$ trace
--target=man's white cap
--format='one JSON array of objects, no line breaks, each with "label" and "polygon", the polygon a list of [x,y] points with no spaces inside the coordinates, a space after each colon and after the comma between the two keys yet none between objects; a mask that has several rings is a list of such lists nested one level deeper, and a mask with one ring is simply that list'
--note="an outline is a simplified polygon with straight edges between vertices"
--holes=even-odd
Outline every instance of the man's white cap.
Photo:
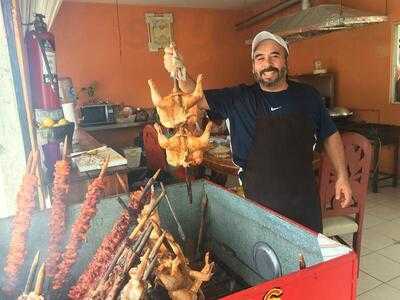
[{"label": "man's white cap", "polygon": [[253,60],[254,56],[254,52],[256,48],[262,41],[270,39],[276,42],[286,50],[287,54],[289,54],[289,51],[288,46],[284,39],[281,37],[273,34],[267,31],[261,31],[255,36],[252,42],[252,48],[251,57]]}]

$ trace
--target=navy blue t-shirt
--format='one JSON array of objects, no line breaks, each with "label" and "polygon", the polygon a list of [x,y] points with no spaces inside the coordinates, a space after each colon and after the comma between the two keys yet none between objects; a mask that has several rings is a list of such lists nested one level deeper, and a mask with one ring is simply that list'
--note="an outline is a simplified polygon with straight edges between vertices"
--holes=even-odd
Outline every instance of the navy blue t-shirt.
[{"label": "navy blue t-shirt", "polygon": [[310,118],[314,127],[315,136],[318,141],[322,141],[337,131],[336,127],[328,113],[317,90],[310,86],[302,83],[288,81],[288,89],[277,92],[266,92],[261,89],[258,82],[250,86],[243,84],[238,86],[204,91],[210,109],[209,113],[214,117],[218,117],[224,119],[229,119],[233,160],[237,165],[245,169],[248,155],[254,141],[255,135],[256,118],[271,115],[284,115],[292,113],[302,113]]}]

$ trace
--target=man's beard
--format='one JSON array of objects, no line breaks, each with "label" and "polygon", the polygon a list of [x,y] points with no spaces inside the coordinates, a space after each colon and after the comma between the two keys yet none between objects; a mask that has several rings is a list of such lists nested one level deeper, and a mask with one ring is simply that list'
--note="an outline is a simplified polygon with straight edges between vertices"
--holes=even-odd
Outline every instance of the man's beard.
[{"label": "man's beard", "polygon": [[[285,79],[287,75],[287,66],[283,66],[280,70],[277,68],[271,66],[258,72],[253,71],[253,75],[256,81],[262,86],[268,87],[272,87],[283,79]],[[277,76],[275,78],[267,79],[269,80],[264,80],[262,76],[265,72],[272,72],[270,71],[276,72]]]}]

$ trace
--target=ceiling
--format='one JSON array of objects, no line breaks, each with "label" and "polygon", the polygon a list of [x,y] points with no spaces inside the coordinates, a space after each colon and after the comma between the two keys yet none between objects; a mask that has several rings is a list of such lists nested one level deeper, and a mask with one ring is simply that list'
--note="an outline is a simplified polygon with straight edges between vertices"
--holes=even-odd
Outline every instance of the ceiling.
[{"label": "ceiling", "polygon": [[74,2],[99,3],[111,3],[115,4],[117,1],[119,5],[120,4],[140,5],[155,6],[185,7],[196,8],[201,8],[224,9],[239,9],[248,8],[256,4],[262,3],[269,0],[65,0],[63,1]]}]

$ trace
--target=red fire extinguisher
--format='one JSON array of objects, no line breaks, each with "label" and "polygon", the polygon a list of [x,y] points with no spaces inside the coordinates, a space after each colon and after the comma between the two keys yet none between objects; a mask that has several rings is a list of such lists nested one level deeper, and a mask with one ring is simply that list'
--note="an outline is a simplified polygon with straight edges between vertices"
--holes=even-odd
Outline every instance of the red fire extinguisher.
[{"label": "red fire extinguisher", "polygon": [[[54,35],[47,31],[47,26],[43,19],[45,15],[35,14],[35,19],[33,23],[34,29],[28,32],[25,37],[25,42],[27,50],[30,77],[31,93],[31,101],[35,116],[36,122],[40,125],[42,117],[49,117],[55,121],[61,119],[63,115],[59,98],[58,82],[56,68],[55,41]],[[44,162],[47,169],[46,177],[51,178],[53,174],[55,162],[60,158],[60,142],[54,136],[55,131],[50,128],[44,136],[38,134],[41,138],[42,148],[44,156]]]},{"label": "red fire extinguisher", "polygon": [[32,96],[32,105],[33,109],[43,109],[47,110],[58,109],[61,107],[59,97],[58,82],[56,68],[55,39],[53,34],[47,31],[47,24],[43,21],[44,15],[39,14],[35,14],[35,19],[33,23],[34,29],[28,32],[25,37],[25,41],[28,55],[30,79]]}]

